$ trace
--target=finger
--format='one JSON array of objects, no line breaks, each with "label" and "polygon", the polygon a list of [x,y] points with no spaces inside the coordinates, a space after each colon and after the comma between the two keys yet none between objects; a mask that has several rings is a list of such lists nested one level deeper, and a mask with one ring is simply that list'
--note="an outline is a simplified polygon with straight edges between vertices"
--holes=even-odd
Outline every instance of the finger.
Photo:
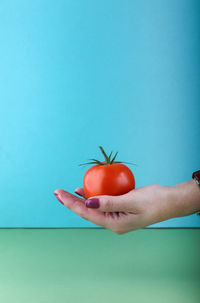
[{"label": "finger", "polygon": [[74,195],[68,192],[61,189],[57,189],[54,193],[59,201],[74,212],[84,219],[88,220],[97,225],[101,226],[106,227],[106,219],[103,212],[97,211],[99,210],[91,209],[86,207],[84,202],[85,200]]},{"label": "finger", "polygon": [[138,211],[138,204],[136,200],[136,196],[134,192],[134,189],[126,194],[117,196],[111,196],[107,195],[95,196],[85,200],[85,205],[89,208],[97,209],[104,212],[132,212],[136,214]]},{"label": "finger", "polygon": [[74,192],[78,195],[83,197],[84,199],[85,197],[84,189],[82,188],[78,188],[80,187],[76,188]]}]

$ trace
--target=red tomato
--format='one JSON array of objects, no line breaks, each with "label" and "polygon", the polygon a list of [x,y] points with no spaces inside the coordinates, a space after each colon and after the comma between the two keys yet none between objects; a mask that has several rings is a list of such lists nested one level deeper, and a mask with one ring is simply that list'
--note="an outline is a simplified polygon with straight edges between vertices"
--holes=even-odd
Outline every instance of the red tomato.
[{"label": "red tomato", "polygon": [[88,169],[85,174],[83,180],[83,185],[85,194],[87,198],[94,196],[103,195],[113,195],[115,196],[124,194],[135,188],[135,180],[134,176],[132,172],[128,167],[121,163],[115,163],[115,162],[111,164],[95,165]]}]

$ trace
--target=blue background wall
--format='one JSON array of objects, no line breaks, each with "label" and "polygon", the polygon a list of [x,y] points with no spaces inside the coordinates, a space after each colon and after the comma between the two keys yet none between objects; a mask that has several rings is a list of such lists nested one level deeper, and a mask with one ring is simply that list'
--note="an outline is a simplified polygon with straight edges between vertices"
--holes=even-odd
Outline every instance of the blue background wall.
[{"label": "blue background wall", "polygon": [[[137,187],[155,183],[171,185],[189,180],[193,171],[199,169],[200,129],[199,115],[200,111],[199,90],[200,79],[199,58],[200,35],[199,24],[200,2],[177,0],[128,1],[58,0],[54,1],[40,0],[0,0],[0,193],[0,227],[93,227],[94,225],[82,219],[58,203],[53,195],[55,188],[62,188],[72,192],[75,188],[82,185],[82,178],[85,170],[77,166],[92,157],[101,157],[98,146],[103,145],[106,151],[119,151],[119,159],[138,163],[137,167],[130,167],[135,175]],[[195,215],[160,223],[154,226],[200,226],[200,217]]]}]

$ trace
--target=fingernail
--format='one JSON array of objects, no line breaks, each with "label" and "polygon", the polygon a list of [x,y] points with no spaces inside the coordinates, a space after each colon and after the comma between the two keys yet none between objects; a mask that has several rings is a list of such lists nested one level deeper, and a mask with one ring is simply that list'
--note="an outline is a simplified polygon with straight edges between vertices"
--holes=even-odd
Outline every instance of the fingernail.
[{"label": "fingernail", "polygon": [[59,202],[64,205],[64,204],[59,197],[57,193],[54,193],[54,194]]},{"label": "fingernail", "polygon": [[99,208],[100,205],[99,200],[98,198],[92,198],[90,199],[89,199],[85,201],[86,207],[91,208]]},{"label": "fingernail", "polygon": [[74,191],[77,195],[81,196],[79,192],[75,191]]}]

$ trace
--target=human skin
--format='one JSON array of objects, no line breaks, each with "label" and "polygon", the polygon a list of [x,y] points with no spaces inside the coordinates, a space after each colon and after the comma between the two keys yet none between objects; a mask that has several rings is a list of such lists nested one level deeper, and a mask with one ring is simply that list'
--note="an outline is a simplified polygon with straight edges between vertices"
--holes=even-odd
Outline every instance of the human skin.
[{"label": "human skin", "polygon": [[155,184],[134,189],[123,195],[117,196],[112,196],[104,195],[92,197],[87,200],[84,197],[84,190],[81,188],[76,188],[75,193],[82,197],[78,197],[62,189],[57,189],[54,193],[57,198],[63,205],[77,214],[84,219],[90,221],[95,224],[106,228],[119,235],[142,228],[149,225],[176,217],[183,217],[200,211],[200,187],[193,179],[186,182],[173,186],[166,186]]}]

